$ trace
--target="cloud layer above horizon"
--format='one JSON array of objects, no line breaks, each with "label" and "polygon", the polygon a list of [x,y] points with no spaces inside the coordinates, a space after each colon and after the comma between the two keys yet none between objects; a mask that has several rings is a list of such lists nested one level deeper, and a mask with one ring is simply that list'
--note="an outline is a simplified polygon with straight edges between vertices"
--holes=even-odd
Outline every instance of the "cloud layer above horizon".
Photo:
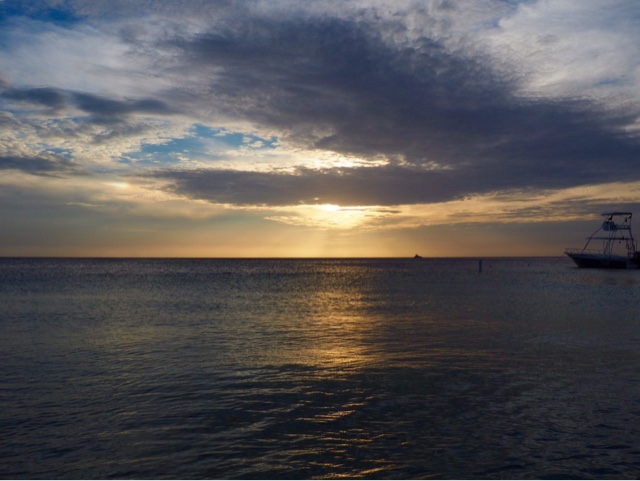
[{"label": "cloud layer above horizon", "polygon": [[[362,222],[378,228],[398,226],[403,215],[420,211],[409,225],[430,225],[428,206],[474,199],[504,199],[492,213],[544,218],[559,207],[581,216],[613,203],[630,208],[639,205],[640,152],[640,4],[631,0],[578,1],[488,0],[472,1],[250,1],[240,2],[10,1],[0,2],[0,167],[4,200],[17,205],[16,196],[35,190],[53,203],[81,205],[96,211],[117,206],[131,212],[158,201],[198,205],[211,215],[247,212],[273,222],[303,224],[301,206],[372,207]],[[602,183],[622,189],[608,197],[579,195]],[[534,196],[550,204],[522,208],[522,200]],[[137,186],[126,198],[113,184]],[[468,203],[456,213],[474,211]]]}]

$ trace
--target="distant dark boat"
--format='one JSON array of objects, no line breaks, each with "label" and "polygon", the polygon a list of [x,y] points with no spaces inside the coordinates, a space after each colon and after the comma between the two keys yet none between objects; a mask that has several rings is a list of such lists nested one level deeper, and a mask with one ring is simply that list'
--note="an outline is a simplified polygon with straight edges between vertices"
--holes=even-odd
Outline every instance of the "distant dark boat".
[{"label": "distant dark boat", "polygon": [[[640,262],[640,252],[636,252],[636,244],[631,231],[632,212],[611,212],[602,214],[605,220],[597,231],[587,238],[587,242],[582,249],[566,249],[565,254],[572,258],[578,267],[583,268],[633,269],[638,269]],[[601,249],[588,248],[593,241],[601,241]]]},{"label": "distant dark boat", "polygon": [[417,253],[414,257],[414,259],[420,259],[423,257],[421,256],[418,254]]}]

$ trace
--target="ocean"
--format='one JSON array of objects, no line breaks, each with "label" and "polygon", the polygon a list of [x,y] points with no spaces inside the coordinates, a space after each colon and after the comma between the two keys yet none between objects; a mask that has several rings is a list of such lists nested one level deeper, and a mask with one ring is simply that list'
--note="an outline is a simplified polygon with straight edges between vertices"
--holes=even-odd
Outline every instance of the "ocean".
[{"label": "ocean", "polygon": [[578,270],[568,258],[484,258],[480,273],[478,259],[0,259],[0,476],[4,479],[195,479],[296,479],[329,478],[401,479],[601,479],[640,478],[640,271]]}]

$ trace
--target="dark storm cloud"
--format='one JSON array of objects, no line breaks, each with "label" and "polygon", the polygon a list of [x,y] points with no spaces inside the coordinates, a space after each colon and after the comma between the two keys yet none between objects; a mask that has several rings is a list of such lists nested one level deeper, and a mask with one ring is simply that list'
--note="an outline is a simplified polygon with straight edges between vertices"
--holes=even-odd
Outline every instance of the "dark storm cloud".
[{"label": "dark storm cloud", "polygon": [[43,153],[42,155],[34,156],[0,156],[0,171],[7,171],[11,170],[16,171],[20,171],[31,174],[38,175],[55,176],[59,174],[77,173],[77,166],[65,157],[50,153]]},{"label": "dark storm cloud", "polygon": [[47,107],[56,109],[64,107],[66,100],[64,93],[57,89],[51,88],[41,88],[23,89],[9,88],[2,92],[0,95],[5,98],[11,100],[23,102],[27,102]]},{"label": "dark storm cloud", "polygon": [[95,95],[80,93],[73,93],[71,96],[72,100],[77,107],[103,121],[117,121],[128,115],[138,113],[156,115],[165,115],[174,113],[174,110],[161,101],[156,99],[124,100],[117,100]]},{"label": "dark storm cloud", "polygon": [[[600,182],[604,179],[611,181],[628,181],[635,173],[635,156],[638,150],[620,141],[618,157],[628,157],[626,167],[618,161],[618,171],[610,173],[609,150],[603,151],[601,141],[595,134],[591,142],[584,138],[585,145],[572,150],[583,155],[572,157],[568,154],[563,162],[549,162],[547,157],[525,157],[520,162],[478,161],[452,168],[427,170],[417,166],[389,164],[385,166],[317,169],[299,168],[294,172],[249,172],[233,170],[213,170],[209,169],[157,171],[145,175],[169,181],[169,189],[179,194],[216,203],[277,205],[316,204],[363,205],[391,205],[439,202],[462,198],[472,194],[531,189],[558,189]],[[518,148],[524,152],[531,147],[525,142]]]},{"label": "dark storm cloud", "polygon": [[494,101],[501,93],[495,86],[481,83],[485,75],[482,65],[463,61],[446,53],[443,47],[431,39],[425,39],[407,51],[388,44],[374,34],[375,26],[334,19],[323,19],[289,23],[270,20],[254,20],[247,25],[240,23],[229,32],[206,35],[179,44],[194,65],[217,66],[216,82],[211,86],[211,96],[228,114],[239,113],[251,120],[284,130],[291,141],[321,148],[362,155],[404,155],[416,163],[426,157],[442,157],[441,136],[446,133],[449,137],[462,136],[476,125],[461,122],[463,114],[471,115],[481,96]]},{"label": "dark storm cloud", "polygon": [[[465,57],[449,50],[438,40],[424,37],[409,45],[395,45],[377,35],[382,26],[368,23],[327,18],[288,22],[255,18],[250,21],[233,24],[227,30],[176,42],[195,66],[216,66],[216,79],[210,90],[212,101],[225,110],[288,132],[292,141],[307,141],[307,146],[366,156],[381,154],[390,157],[401,157],[409,163],[418,164],[431,161],[449,165],[485,157],[507,161],[522,161],[521,145],[537,145],[540,150],[557,158],[571,150],[567,140],[591,139],[595,130],[606,144],[616,128],[629,118],[604,118],[589,105],[572,102],[530,102],[513,96],[514,86],[509,78],[500,78],[485,59]],[[401,26],[383,25],[388,30]]]},{"label": "dark storm cloud", "polygon": [[94,121],[112,123],[123,121],[126,117],[133,114],[168,115],[175,113],[175,110],[170,107],[163,101],[151,98],[119,100],[87,93],[65,91],[53,88],[7,88],[0,93],[3,98],[18,102],[25,102],[55,109],[61,109],[65,107],[75,107],[92,116]]},{"label": "dark storm cloud", "polygon": [[[285,20],[254,16],[224,23],[214,31],[189,38],[174,38],[171,43],[182,52],[190,70],[216,68],[210,84],[209,99],[224,115],[239,117],[283,132],[284,139],[307,148],[317,148],[369,158],[384,156],[391,166],[340,170],[300,170],[296,175],[225,171],[164,172],[156,175],[174,180],[174,188],[185,195],[238,204],[281,204],[307,202],[350,204],[392,204],[440,201],[475,193],[524,188],[557,188],[606,181],[639,179],[640,140],[624,128],[635,120],[635,112],[606,111],[587,100],[525,99],[516,95],[516,82],[494,71],[489,60],[477,55],[472,58],[451,49],[436,38],[423,37],[410,43],[389,41],[389,32],[402,32],[403,25],[361,19],[346,20],[327,17]],[[443,169],[428,170],[435,164]]]},{"label": "dark storm cloud", "polygon": [[448,199],[462,197],[469,192],[485,192],[496,188],[496,182],[489,182],[491,175],[480,170],[473,173],[462,173],[451,171],[426,171],[408,167],[388,165],[389,166],[371,168],[363,167],[332,169],[316,169],[300,168],[294,173],[245,172],[233,170],[188,170],[158,171],[144,176],[170,181],[167,188],[175,193],[216,203],[226,203],[240,205],[276,205],[280,206],[304,204],[374,205],[392,205],[436,202]]},{"label": "dark storm cloud", "polygon": [[387,167],[380,169],[328,169],[322,170],[300,169],[295,173],[244,172],[232,170],[212,170],[166,171],[146,175],[171,181],[170,189],[176,193],[217,203],[226,203],[242,205],[260,204],[270,205],[323,204],[327,203],[347,205],[398,204],[407,199],[403,192],[415,193],[420,190],[424,190],[424,195],[414,198],[437,198],[439,193],[425,191],[424,176],[411,174],[405,168]]}]

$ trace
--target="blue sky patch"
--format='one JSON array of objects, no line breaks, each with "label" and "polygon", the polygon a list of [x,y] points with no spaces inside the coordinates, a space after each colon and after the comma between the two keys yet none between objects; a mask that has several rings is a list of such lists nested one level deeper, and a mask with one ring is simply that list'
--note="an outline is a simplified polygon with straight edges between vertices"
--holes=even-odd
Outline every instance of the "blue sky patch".
[{"label": "blue sky patch", "polygon": [[72,25],[81,21],[81,17],[77,16],[71,10],[58,8],[37,8],[33,6],[24,5],[27,2],[8,0],[10,1],[0,1],[0,21],[1,21],[13,16],[27,16],[32,19],[64,26]]},{"label": "blue sky patch", "polygon": [[254,135],[234,132],[229,133],[223,129],[209,127],[196,123],[191,130],[192,135],[185,137],[172,139],[162,144],[143,144],[139,152],[133,152],[126,155],[123,160],[127,162],[134,162],[138,164],[156,165],[160,164],[171,165],[179,163],[185,158],[200,161],[214,161],[226,159],[226,155],[230,150],[251,149],[252,151],[276,148],[278,141],[275,136],[267,139]]}]

